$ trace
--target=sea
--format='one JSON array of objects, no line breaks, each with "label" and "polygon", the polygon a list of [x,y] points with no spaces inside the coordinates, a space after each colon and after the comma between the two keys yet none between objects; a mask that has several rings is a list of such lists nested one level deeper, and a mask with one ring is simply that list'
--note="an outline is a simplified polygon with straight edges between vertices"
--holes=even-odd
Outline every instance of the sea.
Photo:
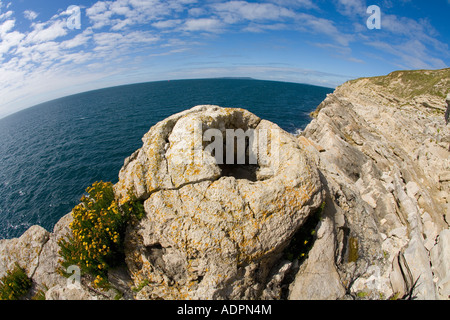
[{"label": "sea", "polygon": [[114,87],[77,94],[44,103],[21,111],[0,120],[0,239],[19,237],[31,226],[37,224],[52,232],[55,223],[78,203],[86,188],[97,180],[116,182],[125,158],[142,146],[142,137],[156,123],[175,113],[203,104],[211,104],[226,107],[245,108],[261,118],[274,122],[289,133],[295,133],[305,128],[311,120],[309,116],[333,89],[303,84],[249,79],[198,79],[152,82]]}]

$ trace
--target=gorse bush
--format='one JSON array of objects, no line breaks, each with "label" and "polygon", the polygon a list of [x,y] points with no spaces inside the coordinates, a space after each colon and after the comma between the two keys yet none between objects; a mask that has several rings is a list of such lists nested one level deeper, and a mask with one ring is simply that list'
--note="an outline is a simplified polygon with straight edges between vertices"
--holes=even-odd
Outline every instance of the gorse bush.
[{"label": "gorse bush", "polygon": [[115,199],[112,183],[99,181],[86,189],[88,195],[81,198],[81,203],[74,207],[72,211],[73,220],[70,225],[73,234],[66,239],[59,240],[60,254],[63,258],[61,265],[66,269],[72,265],[77,265],[83,273],[87,273],[95,277],[93,282],[95,287],[103,287],[107,285],[107,273],[109,268],[113,267],[123,261],[123,243],[126,226],[131,217],[142,218],[144,213],[143,204],[136,199],[131,193],[120,203]]},{"label": "gorse bush", "polygon": [[23,269],[17,265],[12,271],[8,270],[6,275],[0,279],[0,300],[17,300],[27,294],[32,285],[32,281],[28,277]]}]

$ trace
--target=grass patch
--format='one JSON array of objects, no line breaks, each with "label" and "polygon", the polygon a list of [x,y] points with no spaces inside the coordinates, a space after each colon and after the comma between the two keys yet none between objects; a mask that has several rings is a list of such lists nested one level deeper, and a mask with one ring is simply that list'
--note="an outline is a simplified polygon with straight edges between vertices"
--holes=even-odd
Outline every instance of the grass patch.
[{"label": "grass patch", "polygon": [[440,70],[419,70],[397,71],[385,76],[369,78],[372,83],[386,88],[390,93],[405,99],[412,99],[417,96],[428,94],[436,96],[440,98],[445,98],[450,84],[450,68]]}]

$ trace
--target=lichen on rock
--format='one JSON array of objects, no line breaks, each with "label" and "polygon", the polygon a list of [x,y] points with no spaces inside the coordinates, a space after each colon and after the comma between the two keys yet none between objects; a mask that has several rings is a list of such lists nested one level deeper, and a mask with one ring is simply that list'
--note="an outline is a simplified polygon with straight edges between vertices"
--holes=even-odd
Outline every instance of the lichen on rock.
[{"label": "lichen on rock", "polygon": [[[126,245],[127,263],[136,284],[148,279],[148,285],[143,288],[138,296],[142,298],[213,299],[254,299],[260,296],[272,267],[303,222],[322,202],[321,184],[316,167],[293,137],[274,124],[260,119],[246,110],[225,108],[214,106],[200,106],[169,118],[155,125],[144,138],[144,144],[135,158],[122,169],[116,191],[119,196],[130,188],[145,201],[146,217],[128,230]],[[184,161],[191,159],[195,152],[195,124],[202,124],[201,139],[206,129],[216,129],[223,133],[225,146],[226,129],[262,132],[268,133],[267,146],[258,152],[258,160],[254,179],[249,179],[249,173],[243,174],[244,170],[255,170],[255,166],[231,164],[221,165],[211,160],[212,155],[203,140],[200,150],[201,161]]]}]

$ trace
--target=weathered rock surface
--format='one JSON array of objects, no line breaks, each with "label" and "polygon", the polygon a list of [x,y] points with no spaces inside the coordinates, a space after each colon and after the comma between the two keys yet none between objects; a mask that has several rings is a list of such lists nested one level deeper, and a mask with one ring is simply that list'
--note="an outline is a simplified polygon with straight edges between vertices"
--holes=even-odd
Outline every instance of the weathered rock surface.
[{"label": "weathered rock surface", "polygon": [[317,229],[317,238],[313,247],[309,253],[308,258],[302,265],[295,279],[291,285],[289,299],[294,300],[301,300],[305,299],[318,300],[335,300],[345,295],[345,289],[340,279],[335,263],[334,257],[335,253],[333,245],[336,241],[334,230],[334,208],[328,207],[333,205],[332,201],[328,201],[325,209],[323,218]]},{"label": "weathered rock surface", "polygon": [[[270,270],[303,222],[322,203],[321,184],[317,170],[293,137],[274,124],[259,118],[245,110],[220,108],[213,106],[199,106],[168,119],[154,126],[144,138],[144,145],[134,159],[130,159],[121,172],[121,179],[116,187],[119,194],[125,195],[128,188],[135,190],[138,196],[145,199],[145,208],[147,215],[139,224],[130,228],[126,245],[127,262],[136,286],[146,280],[150,283],[139,292],[138,298],[211,299],[253,299],[261,297]],[[223,132],[225,142],[225,129],[253,129],[257,132],[268,131],[270,148],[258,153],[258,169],[245,165],[218,165],[208,159],[212,157],[205,147],[199,150],[202,161],[182,161],[194,156],[194,123],[200,123],[203,129],[217,129]],[[149,168],[154,165],[159,169],[140,175],[142,168]],[[244,170],[257,170],[245,174]],[[276,152],[271,148],[277,144]]]},{"label": "weathered rock surface", "polygon": [[[406,296],[423,299],[449,298],[447,274],[444,270],[448,259],[442,251],[446,245],[449,217],[449,185],[445,177],[450,170],[450,157],[448,139],[450,132],[445,122],[445,97],[450,81],[450,69],[426,72],[425,76],[435,80],[432,94],[425,90],[423,94],[416,96],[414,90],[420,90],[420,82],[409,83],[409,79],[421,76],[419,70],[415,74],[398,72],[385,77],[355,80],[342,85],[321,104],[315,114],[315,119],[308,125],[298,141],[314,153],[326,186],[328,208],[328,215],[334,217],[334,225],[328,238],[318,239],[311,252],[328,249],[334,255],[329,259],[317,259],[314,254],[310,255],[305,265],[315,264],[315,269],[332,271],[334,266],[338,272],[340,281],[347,294],[334,294],[330,298],[365,298],[375,299]],[[292,289],[291,298],[308,299],[317,297],[307,290],[301,284],[313,282],[315,275],[304,271],[302,266]],[[330,280],[331,285],[323,289],[339,292],[334,282]],[[311,144],[316,144],[325,149],[321,152]],[[441,232],[443,238],[436,245],[437,237]],[[312,141],[305,144],[305,139]]]},{"label": "weathered rock surface", "polygon": [[34,226],[30,228],[19,238],[8,240],[0,240],[0,278],[6,275],[6,271],[14,269],[15,265],[17,264],[26,271],[28,278],[33,276],[40,261],[40,257],[43,247],[48,240],[49,234],[46,230],[39,226]]},{"label": "weathered rock surface", "polygon": [[[0,278],[17,263],[33,281],[33,292],[44,290],[47,299],[113,299],[118,293],[126,299],[380,299],[394,298],[450,299],[450,212],[449,205],[450,183],[450,125],[446,124],[448,113],[445,97],[450,87],[450,69],[432,71],[395,72],[387,76],[350,81],[338,88],[315,110],[313,120],[299,137],[292,136],[275,125],[243,109],[227,109],[214,106],[199,106],[172,116],[154,126],[143,138],[143,146],[125,161],[115,188],[117,198],[125,200],[130,190],[144,203],[146,217],[128,227],[126,238],[126,266],[110,271],[109,277],[112,287],[109,291],[93,289],[84,275],[79,286],[69,286],[68,280],[59,274],[59,239],[70,234],[71,213],[62,218],[51,233],[34,225],[18,239],[0,240]],[[217,165],[215,158],[239,155],[238,147],[227,153],[227,129],[257,132],[257,165]],[[285,260],[284,251],[324,200],[326,204],[314,232],[315,240],[303,263]],[[247,146],[244,153],[249,157],[252,149]],[[209,137],[208,129],[216,129]]]}]

